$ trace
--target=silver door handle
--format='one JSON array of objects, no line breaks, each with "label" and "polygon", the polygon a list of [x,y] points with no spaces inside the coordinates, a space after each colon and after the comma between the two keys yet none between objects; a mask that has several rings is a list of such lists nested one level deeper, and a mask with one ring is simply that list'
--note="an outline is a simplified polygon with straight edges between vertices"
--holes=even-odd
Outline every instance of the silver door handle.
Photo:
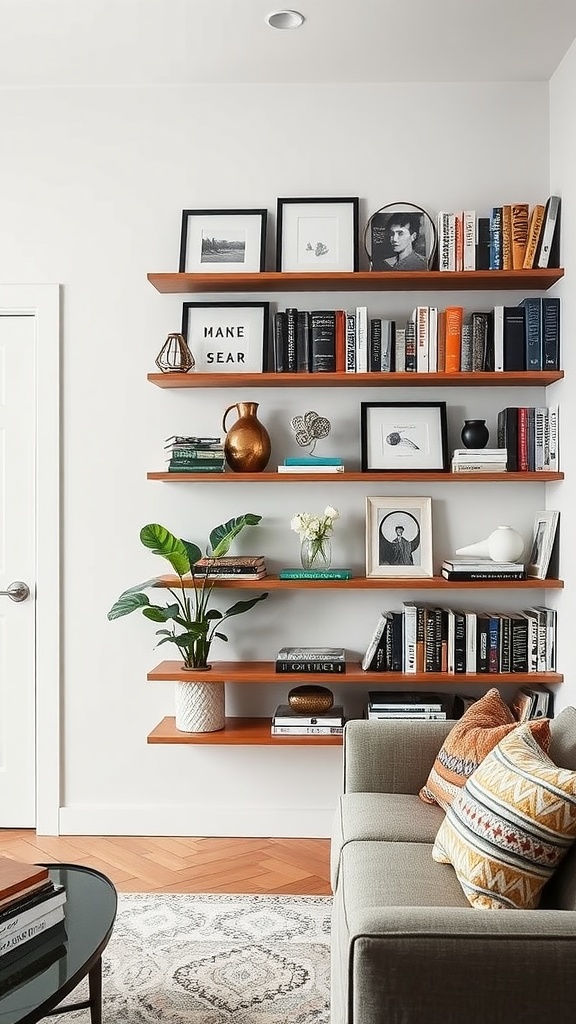
[{"label": "silver door handle", "polygon": [[30,590],[26,583],[19,581],[15,581],[8,586],[6,591],[0,591],[0,596],[7,596],[12,600],[16,602],[21,602],[27,599],[30,595]]}]

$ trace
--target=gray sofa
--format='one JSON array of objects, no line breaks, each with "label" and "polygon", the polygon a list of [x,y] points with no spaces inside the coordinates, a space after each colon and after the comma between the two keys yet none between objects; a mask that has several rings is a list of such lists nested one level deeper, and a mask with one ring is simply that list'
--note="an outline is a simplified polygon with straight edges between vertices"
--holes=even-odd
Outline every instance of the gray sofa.
[{"label": "gray sofa", "polygon": [[[351,721],[344,730],[344,790],[337,813],[331,847],[333,896],[331,1024],[539,1024],[546,1019],[556,1024],[573,1024],[576,1020],[576,847],[570,852],[546,888],[539,910],[483,911],[470,907],[451,866],[432,861],[432,844],[445,814],[439,807],[423,803],[417,795],[453,722],[424,722]],[[559,765],[576,771],[576,710],[568,707],[552,720],[550,757]]]}]

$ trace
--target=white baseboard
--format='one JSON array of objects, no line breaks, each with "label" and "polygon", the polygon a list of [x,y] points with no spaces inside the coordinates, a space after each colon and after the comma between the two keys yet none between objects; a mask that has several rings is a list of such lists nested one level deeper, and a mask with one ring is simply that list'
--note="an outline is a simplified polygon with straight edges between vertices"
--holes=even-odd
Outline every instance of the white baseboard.
[{"label": "white baseboard", "polygon": [[329,838],[331,831],[335,808],[259,808],[234,806],[213,808],[202,806],[141,806],[111,807],[94,805],[61,807],[59,815],[59,835],[88,835],[179,836],[269,838]]}]

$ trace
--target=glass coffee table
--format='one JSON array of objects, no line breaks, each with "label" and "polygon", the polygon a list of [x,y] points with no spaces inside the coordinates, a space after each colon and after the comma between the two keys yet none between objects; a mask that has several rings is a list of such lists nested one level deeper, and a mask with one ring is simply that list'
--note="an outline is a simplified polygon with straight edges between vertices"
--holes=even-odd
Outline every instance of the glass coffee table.
[{"label": "glass coffee table", "polygon": [[[62,1013],[73,1009],[90,1008],[91,1024],[102,1024],[102,954],[111,936],[117,909],[117,895],[114,886],[106,876],[95,870],[70,864],[49,864],[51,881],[64,885],[67,895],[65,906],[64,930],[53,939],[23,955],[2,971],[0,957],[0,1024],[32,1024],[51,1014]],[[62,1001],[86,975],[88,977],[89,999],[83,1002],[61,1005]]]}]

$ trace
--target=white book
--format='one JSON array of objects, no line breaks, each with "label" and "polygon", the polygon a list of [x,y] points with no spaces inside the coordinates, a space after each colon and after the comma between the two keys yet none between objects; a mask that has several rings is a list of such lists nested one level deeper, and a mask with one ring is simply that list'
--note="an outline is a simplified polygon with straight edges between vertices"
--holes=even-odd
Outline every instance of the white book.
[{"label": "white book", "polygon": [[403,658],[404,672],[407,674],[412,674],[416,672],[416,641],[417,619],[417,606],[415,602],[403,602]]},{"label": "white book", "polygon": [[406,333],[404,328],[396,328],[394,346],[395,344],[395,372],[405,372],[405,335]]},{"label": "white book", "polygon": [[356,372],[368,372],[368,327],[367,306],[357,306],[356,311]]},{"label": "white book", "polygon": [[463,213],[463,271],[472,271],[476,269],[476,211],[466,210]]},{"label": "white book", "polygon": [[455,212],[450,212],[448,215],[448,235],[449,271],[455,271],[456,267],[456,216]]},{"label": "white book", "polygon": [[64,919],[64,906],[62,905],[52,910],[46,915],[33,921],[17,932],[6,935],[0,941],[0,957],[4,954],[28,941]]},{"label": "white book", "polygon": [[303,465],[294,466],[278,465],[277,470],[280,473],[308,473],[312,474],[327,473],[343,473],[345,468],[343,464],[338,466],[328,465],[311,466],[309,465]]},{"label": "white book", "polygon": [[557,472],[559,468],[559,409],[558,405],[548,407],[549,456],[549,469],[553,472]]},{"label": "white book", "polygon": [[361,663],[361,667],[363,671],[368,671],[370,665],[376,653],[377,647],[386,627],[387,619],[386,613],[381,613]]},{"label": "white book", "polygon": [[[543,471],[548,468],[546,461],[545,445],[547,430],[548,411],[546,407],[535,407],[534,414],[534,467],[535,471]],[[548,462],[549,460],[549,451],[548,453]]]},{"label": "white book", "polygon": [[356,372],[356,314],[352,312],[346,312],[346,372]]},{"label": "white book", "polygon": [[343,734],[343,726],[282,726],[273,724],[271,727],[271,735],[298,736],[311,736],[330,735],[337,736]]},{"label": "white book", "polygon": [[476,634],[477,616],[475,612],[469,611],[465,611],[466,625],[466,673],[476,673],[477,669],[476,656],[477,652],[476,647]]},{"label": "white book", "polygon": [[494,310],[493,328],[494,336],[494,370],[497,372],[503,372],[504,368],[504,305],[495,305]]},{"label": "white book", "polygon": [[438,308],[431,305],[428,309],[428,368],[429,372],[437,372],[438,368]]},{"label": "white book", "polygon": [[450,214],[446,211],[440,211],[437,216],[438,252],[438,265],[440,271],[449,271],[454,268],[451,265],[450,239],[449,236],[449,220]]},{"label": "white book", "polygon": [[368,720],[440,720],[445,721],[447,718],[446,712],[396,712],[374,711],[369,710],[367,714]]},{"label": "white book", "polygon": [[421,373],[427,373],[429,369],[428,344],[428,306],[417,306],[413,312],[411,318],[414,322],[414,326],[416,343],[416,372]]},{"label": "white book", "polygon": [[455,671],[454,656],[455,621],[455,614],[453,610],[449,608],[447,611],[447,672],[452,675]]},{"label": "white book", "polygon": [[54,910],[62,906],[66,900],[66,893],[62,886],[59,890],[55,892],[46,899],[4,920],[0,920],[0,943],[7,935],[15,935],[33,923],[45,917]]}]

